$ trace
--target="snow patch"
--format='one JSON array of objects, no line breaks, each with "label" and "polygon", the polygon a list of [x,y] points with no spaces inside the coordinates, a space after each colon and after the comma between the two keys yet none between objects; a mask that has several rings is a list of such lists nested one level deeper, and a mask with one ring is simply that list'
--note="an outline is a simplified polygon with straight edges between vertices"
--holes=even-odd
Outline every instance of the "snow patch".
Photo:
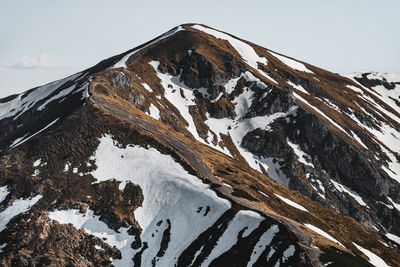
[{"label": "snow patch", "polygon": [[[194,90],[186,86],[184,83],[180,82],[180,75],[174,76],[167,74],[161,73],[158,69],[160,62],[156,61],[152,61],[148,63],[153,67],[161,81],[161,84],[165,91],[165,98],[170,102],[176,107],[177,107],[182,116],[189,125],[187,128],[194,136],[198,140],[203,140],[199,136],[192,117],[189,112],[189,106],[195,105],[195,97],[193,93]],[[181,89],[183,92],[184,97],[181,96]]]},{"label": "snow patch", "polygon": [[[279,227],[276,225],[272,225],[266,232],[262,234],[260,238],[254,247],[249,261],[246,267],[250,267],[254,265],[254,264],[260,256],[261,254],[271,242],[275,235],[275,234],[279,232]],[[274,250],[271,246],[270,250],[274,252]]]},{"label": "snow patch", "polygon": [[293,69],[295,69],[303,72],[312,73],[312,74],[314,73],[310,70],[303,64],[299,62],[289,58],[285,56],[282,56],[278,54],[271,51],[267,51],[271,54],[278,59],[283,63]]},{"label": "snow patch", "polygon": [[305,226],[313,231],[326,238],[343,247],[345,247],[340,242],[324,231],[317,227],[313,225],[309,224],[304,224]]},{"label": "snow patch", "polygon": [[314,168],[314,166],[311,162],[312,160],[311,156],[310,156],[301,150],[299,145],[293,143],[289,141],[288,137],[287,139],[287,143],[293,150],[299,159],[299,162],[303,163],[303,164],[311,167]]},{"label": "snow patch", "polygon": [[95,245],[95,249],[100,250],[104,250],[101,246],[97,245]]},{"label": "snow patch", "polygon": [[[38,102],[43,100],[48,97],[59,88],[64,84],[70,81],[72,81],[79,77],[82,73],[78,73],[67,77],[67,78],[52,82],[43,86],[38,87],[30,91],[21,93],[15,98],[9,101],[4,103],[0,103],[0,121],[4,118],[10,117],[16,115],[17,115],[14,120],[17,118],[29,109],[36,105]],[[64,90],[60,92],[61,94]]]},{"label": "snow patch", "polygon": [[142,85],[145,89],[151,93],[153,92],[152,88],[146,83],[143,82]]},{"label": "snow patch", "polygon": [[9,221],[14,217],[20,214],[29,210],[38,201],[42,198],[42,195],[38,195],[34,197],[26,199],[20,198],[21,199],[16,199],[11,205],[7,207],[4,211],[0,212],[0,232],[4,230]]},{"label": "snow patch", "polygon": [[346,85],[346,87],[358,93],[363,94],[364,92],[363,90],[358,87],[357,87],[353,85]]},{"label": "snow patch", "polygon": [[66,164],[65,164],[64,168],[64,172],[68,172],[70,167],[70,164],[68,163]]},{"label": "snow patch", "polygon": [[[257,228],[263,219],[264,218],[257,213],[252,211],[244,210],[240,210],[235,216],[229,224],[227,228],[217,242],[216,246],[214,248],[211,253],[202,264],[202,266],[208,266],[213,260],[217,258],[225,252],[229,250],[232,246],[236,244],[237,242],[238,233],[242,230],[247,227],[247,228],[243,233],[242,237],[248,236],[253,230]],[[262,244],[266,246],[271,242],[267,240],[262,240],[266,241]]]},{"label": "snow patch", "polygon": [[[377,143],[380,145],[382,152],[386,154],[389,159],[386,163],[387,163],[388,167],[382,165],[381,167],[390,177],[400,183],[400,162],[397,161],[396,157],[393,152],[400,153],[400,131],[397,129],[395,129],[386,123],[384,122],[380,122],[379,130],[369,127],[365,125],[352,113],[347,115],[359,126],[367,131],[374,136],[376,140],[378,140],[384,144],[384,145]],[[363,109],[364,112],[370,116],[368,117],[374,118],[374,117]],[[386,147],[390,148],[389,151]]]},{"label": "snow patch", "polygon": [[160,112],[156,106],[151,103],[149,107],[149,115],[155,119],[158,120],[160,120]]},{"label": "snow patch", "polygon": [[[162,154],[153,148],[146,149],[142,147],[134,146],[129,146],[124,149],[118,147],[110,135],[106,135],[100,138],[100,143],[94,155],[95,163],[98,168],[90,173],[100,182],[108,180],[112,177],[121,182],[120,189],[124,189],[126,183],[131,182],[138,185],[142,188],[144,197],[143,206],[135,210],[135,217],[144,232],[151,223],[154,218],[159,212],[180,200],[187,205],[188,202],[195,203],[196,208],[204,205],[211,200],[216,203],[210,203],[214,209],[224,210],[230,208],[231,205],[229,201],[219,198],[209,187],[209,185],[203,183],[198,178],[187,173],[171,156]],[[188,194],[194,194],[186,200]],[[211,199],[206,201],[206,196]],[[202,199],[206,203],[201,203]]]},{"label": "snow patch", "polygon": [[400,213],[400,204],[399,204],[395,202],[389,197],[387,195],[387,199],[391,202],[395,209],[396,208]]},{"label": "snow patch", "polygon": [[327,98],[323,98],[323,101],[326,102],[327,105],[331,108],[335,110],[340,113],[342,113],[342,110],[331,100]]},{"label": "snow patch", "polygon": [[[400,114],[400,108],[394,99],[399,100],[400,98],[400,85],[396,85],[395,89],[389,90],[384,87],[385,86],[379,85],[372,88],[381,95],[380,100],[381,100],[391,107],[398,113],[396,114],[392,113],[393,114],[398,117],[399,117],[397,114]],[[400,81],[400,80],[398,81],[399,83]]]},{"label": "snow patch", "polygon": [[367,205],[363,200],[361,196],[357,193],[349,188],[333,180],[331,180],[332,184],[334,185],[337,190],[343,193],[347,193],[348,194],[353,198],[362,206],[366,206],[369,207]]},{"label": "snow patch", "polygon": [[39,159],[37,160],[33,163],[34,168],[35,167],[36,167],[40,165],[41,163],[41,159]]},{"label": "snow patch", "polygon": [[180,82],[180,75],[174,76],[167,74],[162,73],[158,71],[158,67],[160,63],[157,61],[152,61],[148,63],[156,70],[158,76],[161,81],[161,85],[165,91],[164,97],[177,108],[182,116],[188,124],[187,128],[190,133],[195,137],[195,139],[220,151],[224,153],[229,156],[231,156],[229,152],[226,148],[221,148],[218,144],[214,145],[209,139],[207,142],[202,138],[198,134],[194,121],[189,111],[189,107],[196,105],[195,101],[194,90],[197,90],[201,92],[206,92],[206,88],[199,88],[193,89],[188,87],[182,82]]},{"label": "snow patch", "polygon": [[349,135],[339,124],[334,121],[328,116],[320,110],[314,106],[312,105],[306,100],[295,92],[293,92],[293,93],[295,97],[296,98],[301,101],[305,104],[311,108],[319,114],[321,115],[338,129],[347,135]]},{"label": "snow patch", "polygon": [[7,186],[2,186],[4,187],[0,187],[0,203],[1,203],[5,200],[7,196],[10,192],[8,191]]},{"label": "snow patch", "polygon": [[308,210],[304,208],[304,207],[289,199],[281,196],[275,193],[274,195],[281,199],[283,201],[287,204],[295,208],[305,212],[308,212]]},{"label": "snow patch", "polygon": [[352,132],[353,137],[360,145],[366,149],[368,149],[368,148],[362,141],[358,136],[358,135],[354,133],[354,132],[350,130],[351,134]]},{"label": "snow patch", "polygon": [[[400,106],[396,103],[395,99],[400,100],[400,84],[394,84],[394,89],[387,89],[382,85],[378,85],[371,87],[371,89],[363,86],[354,79],[357,78],[362,78],[362,73],[357,73],[351,74],[345,76],[351,79],[358,84],[368,92],[372,94],[378,98],[383,102],[395,110],[397,114],[385,109],[380,111],[384,112],[388,112],[389,117],[393,115],[399,118],[400,112]],[[383,82],[396,83],[400,83],[400,74],[390,73],[386,73],[372,72],[367,75],[366,78],[372,80],[379,80]],[[355,87],[350,85],[349,88],[356,90]],[[373,104],[380,105],[372,99]],[[365,93],[358,89],[361,94]],[[394,117],[391,118],[395,119]]]},{"label": "snow patch", "polygon": [[398,73],[387,73],[373,72],[367,75],[368,80],[369,79],[377,79],[382,81],[386,80],[387,82],[392,83],[400,82],[400,74]]},{"label": "snow patch", "polygon": [[385,235],[386,237],[400,245],[400,237],[396,235],[390,233],[386,233]]},{"label": "snow patch", "polygon": [[377,267],[389,267],[379,256],[368,250],[360,246],[353,242],[354,246],[356,246],[358,250],[360,250],[362,253],[368,257],[368,262]]},{"label": "snow patch", "polygon": [[258,162],[263,166],[267,173],[270,178],[288,187],[290,180],[291,179],[287,177],[281,169],[281,166],[278,159],[273,158],[269,157],[260,157],[259,159],[258,157]]},{"label": "snow patch", "polygon": [[[291,115],[296,113],[298,106],[292,106],[286,113],[282,112],[278,112],[271,115],[260,116],[249,118],[242,118],[238,115],[236,119],[226,118],[218,119],[210,117],[207,112],[207,119],[205,122],[214,133],[218,136],[221,134],[230,135],[233,142],[242,156],[252,168],[261,172],[260,164],[270,174],[272,178],[284,184],[288,184],[289,180],[280,170],[280,167],[275,165],[276,164],[271,165],[272,159],[259,157],[250,152],[241,146],[242,138],[248,133],[258,128],[269,131],[269,125],[277,119]],[[243,103],[248,103],[249,100],[245,98],[241,98],[242,103],[237,110],[235,105],[235,112],[240,112],[240,115],[243,115]],[[239,103],[236,97],[233,101],[234,104]],[[251,94],[247,92],[246,96],[249,97]],[[252,79],[249,75],[246,79]]]},{"label": "snow patch", "polygon": [[41,105],[37,108],[37,110],[42,111],[49,103],[58,99],[62,99],[65,96],[69,94],[76,88],[76,84],[75,84],[71,86],[59,92],[59,93],[52,97],[48,99]]},{"label": "snow patch", "polygon": [[12,145],[10,147],[14,148],[24,143],[33,137],[42,132],[53,125],[54,124],[60,119],[58,118],[57,118],[46,126],[37,132],[25,138],[26,135],[24,136],[22,140],[18,140],[18,142],[16,142],[14,141]]},{"label": "snow patch", "polygon": [[305,88],[300,85],[297,85],[290,81],[287,81],[288,84],[292,87],[304,93],[309,95],[308,91],[304,89]]},{"label": "snow patch", "polygon": [[291,245],[284,251],[283,256],[283,262],[287,261],[289,257],[293,256],[295,252],[295,246],[293,245]]},{"label": "snow patch", "polygon": [[226,183],[221,184],[227,187],[232,188],[232,186]]},{"label": "snow patch", "polygon": [[14,140],[12,144],[11,143],[10,147],[15,147],[19,142],[20,144],[20,141],[24,139],[29,133],[25,134],[25,135]]},{"label": "snow patch", "polygon": [[225,91],[227,94],[231,94],[234,90],[236,86],[239,79],[245,75],[243,74],[240,75],[242,76],[238,76],[240,77],[230,79],[224,86],[225,87]]}]

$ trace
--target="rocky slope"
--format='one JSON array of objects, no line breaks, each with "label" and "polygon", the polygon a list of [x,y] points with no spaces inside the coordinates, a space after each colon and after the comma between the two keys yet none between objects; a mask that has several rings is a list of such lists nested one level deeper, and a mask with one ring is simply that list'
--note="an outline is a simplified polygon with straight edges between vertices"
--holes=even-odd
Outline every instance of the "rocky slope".
[{"label": "rocky slope", "polygon": [[282,55],[203,25],[186,24],[179,26],[143,45],[103,61],[89,69],[53,83],[0,100],[0,262],[7,266],[53,265],[176,266],[348,266],[400,266],[400,253],[397,246],[400,241],[400,132],[400,78],[394,75],[367,73],[341,76]]}]

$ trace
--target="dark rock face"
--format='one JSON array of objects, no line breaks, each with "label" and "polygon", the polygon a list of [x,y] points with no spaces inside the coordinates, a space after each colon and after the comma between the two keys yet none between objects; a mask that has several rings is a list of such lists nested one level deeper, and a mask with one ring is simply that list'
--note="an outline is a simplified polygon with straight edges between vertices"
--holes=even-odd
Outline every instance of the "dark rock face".
[{"label": "dark rock face", "polygon": [[291,153],[290,147],[286,144],[286,140],[282,132],[284,129],[281,124],[275,124],[272,126],[274,130],[270,131],[263,130],[259,128],[247,133],[243,139],[241,146],[245,148],[256,155],[260,156],[277,158],[282,159],[286,159]]},{"label": "dark rock face", "polygon": [[[281,169],[290,180],[289,187],[296,190],[328,207],[347,215],[351,216],[368,228],[374,225],[378,227],[382,226],[396,233],[400,231],[397,211],[394,217],[392,210],[381,204],[376,204],[381,201],[390,205],[385,196],[392,196],[398,200],[400,187],[380,168],[380,162],[366,153],[349,144],[340,137],[336,136],[321,120],[302,109],[298,109],[296,113],[284,119],[277,120],[269,126],[269,130],[256,129],[247,133],[241,142],[241,146],[256,155],[262,157],[274,158],[279,161],[283,159],[284,163]],[[280,112],[287,112],[289,108],[296,105],[291,89],[284,91],[273,88],[262,90],[256,90],[252,104],[246,116],[250,118]],[[315,169],[310,169],[304,164],[300,173],[293,167],[297,159],[292,149],[287,144],[287,139],[298,145],[301,150],[308,154]],[[356,191],[371,208],[366,210],[356,201],[350,197],[345,197],[332,185],[331,179]],[[316,82],[301,78],[286,71],[280,73],[288,80],[311,90],[320,91],[324,90]],[[379,131],[377,120],[355,109],[354,114],[364,125]],[[317,189],[319,182],[327,190],[329,190],[329,194],[323,198],[305,184],[303,178],[306,174],[313,178],[307,180]],[[381,80],[367,80],[367,74],[356,80],[366,86],[384,85],[388,89],[393,89],[393,85]],[[361,133],[360,137],[372,150],[381,151],[379,146]]]},{"label": "dark rock face", "polygon": [[371,79],[366,77],[372,73],[363,73],[362,72],[361,77],[355,77],[356,80],[363,85],[369,87],[373,87],[379,85],[381,85],[385,87],[386,89],[391,90],[395,89],[396,85],[396,84],[400,84],[400,82],[388,82],[385,78],[381,79]]},{"label": "dark rock face", "polygon": [[215,97],[210,98],[213,99],[216,97],[212,88],[215,88],[216,86],[224,84],[229,78],[237,76],[241,74],[242,67],[236,59],[230,55],[223,55],[227,57],[224,61],[226,70],[226,72],[216,69],[214,64],[208,60],[204,55],[198,54],[195,50],[186,55],[180,62],[176,62],[181,75],[181,80],[188,86],[192,88],[210,88],[210,95]]},{"label": "dark rock face", "polygon": [[234,107],[231,102],[228,101],[225,97],[221,97],[217,102],[213,102],[208,104],[208,108],[207,110],[212,118],[216,118],[218,119],[225,118],[229,117],[234,118],[236,115],[234,108]]},{"label": "dark rock face", "polygon": [[224,93],[225,92],[225,88],[223,86],[219,85],[214,85],[210,86],[207,90],[207,92],[210,96],[210,99],[214,99],[213,100],[217,98],[218,97],[220,93]]},{"label": "dark rock face", "polygon": [[222,84],[226,78],[222,74],[215,71],[213,66],[207,59],[207,58],[193,51],[190,56],[185,57],[179,64],[182,71],[181,74],[181,80],[188,86],[192,88],[202,88],[200,87],[208,88],[215,84]]},{"label": "dark rock face", "polygon": [[[387,201],[385,196],[392,195],[396,198],[395,202],[399,202],[400,190],[400,186],[391,179],[381,169],[378,162],[362,153],[358,150],[334,136],[331,132],[326,130],[321,122],[314,121],[309,118],[300,115],[297,120],[305,123],[303,126],[296,125],[296,128],[306,132],[301,135],[291,135],[297,143],[306,144],[304,151],[310,154],[321,165],[322,169],[328,173],[330,177],[354,190],[369,203],[381,201]],[[400,231],[398,218],[394,224],[388,222],[393,220],[387,217],[378,216],[377,211],[386,206],[373,210],[371,223],[377,220],[386,228],[391,229],[397,228],[396,233]],[[359,210],[348,207],[349,210],[341,210],[343,214],[347,214],[353,217],[364,217]],[[394,217],[399,218],[399,216]]]},{"label": "dark rock face", "polygon": [[[269,115],[279,112],[288,112],[289,108],[295,106],[295,100],[293,96],[288,92],[280,90],[276,88],[272,87],[269,91],[261,90],[256,90],[255,92],[254,100],[251,105],[248,114],[247,112],[247,117],[251,118],[252,117],[260,116]],[[264,93],[267,96],[263,97]]]},{"label": "dark rock face", "polygon": [[[285,165],[282,169],[286,176],[290,178],[289,187],[296,190],[328,207],[333,208],[343,214],[351,216],[367,227],[381,225],[395,233],[399,233],[399,215],[384,205],[376,205],[380,201],[389,204],[384,196],[391,195],[399,202],[397,198],[400,194],[400,187],[381,170],[377,162],[333,134],[331,130],[316,117],[300,109],[295,117],[291,118],[292,124],[284,120],[277,121],[271,125],[271,130],[267,131],[257,129],[246,134],[241,146],[258,156],[284,159]],[[302,151],[306,152],[311,157],[314,168],[309,170],[306,165],[301,173],[296,172],[291,166],[296,160],[292,149],[287,145],[286,137],[292,142],[299,145]],[[314,180],[318,179],[330,194],[324,199],[308,189],[300,178],[310,171]],[[350,188],[358,193],[371,208],[367,211],[357,202],[350,198],[343,197],[339,191],[331,184],[331,179]]]}]

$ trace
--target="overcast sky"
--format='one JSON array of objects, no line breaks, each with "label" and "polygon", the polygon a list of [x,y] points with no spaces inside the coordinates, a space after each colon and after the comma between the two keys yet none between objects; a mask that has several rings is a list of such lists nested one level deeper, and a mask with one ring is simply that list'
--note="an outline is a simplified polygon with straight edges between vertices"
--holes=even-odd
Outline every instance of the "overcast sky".
[{"label": "overcast sky", "polygon": [[0,97],[23,91],[66,76],[91,66],[103,59],[125,51],[149,40],[177,25],[190,22],[202,23],[227,32],[265,47],[335,72],[344,73],[361,71],[400,72],[400,15],[400,0],[371,1],[365,0],[342,1],[302,0],[259,1],[209,0],[162,1],[72,0],[65,1],[53,0],[0,1]]}]

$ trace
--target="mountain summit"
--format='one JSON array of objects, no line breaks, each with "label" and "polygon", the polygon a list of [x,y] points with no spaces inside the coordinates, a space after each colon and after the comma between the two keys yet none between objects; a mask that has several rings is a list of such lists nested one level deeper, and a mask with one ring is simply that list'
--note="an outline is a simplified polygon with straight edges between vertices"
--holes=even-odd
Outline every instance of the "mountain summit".
[{"label": "mountain summit", "polygon": [[370,72],[342,76],[266,49],[226,33],[198,24],[184,24],[132,50],[102,61],[93,67],[63,79],[0,100],[0,263],[5,266],[333,266],[400,266],[400,76]]}]

